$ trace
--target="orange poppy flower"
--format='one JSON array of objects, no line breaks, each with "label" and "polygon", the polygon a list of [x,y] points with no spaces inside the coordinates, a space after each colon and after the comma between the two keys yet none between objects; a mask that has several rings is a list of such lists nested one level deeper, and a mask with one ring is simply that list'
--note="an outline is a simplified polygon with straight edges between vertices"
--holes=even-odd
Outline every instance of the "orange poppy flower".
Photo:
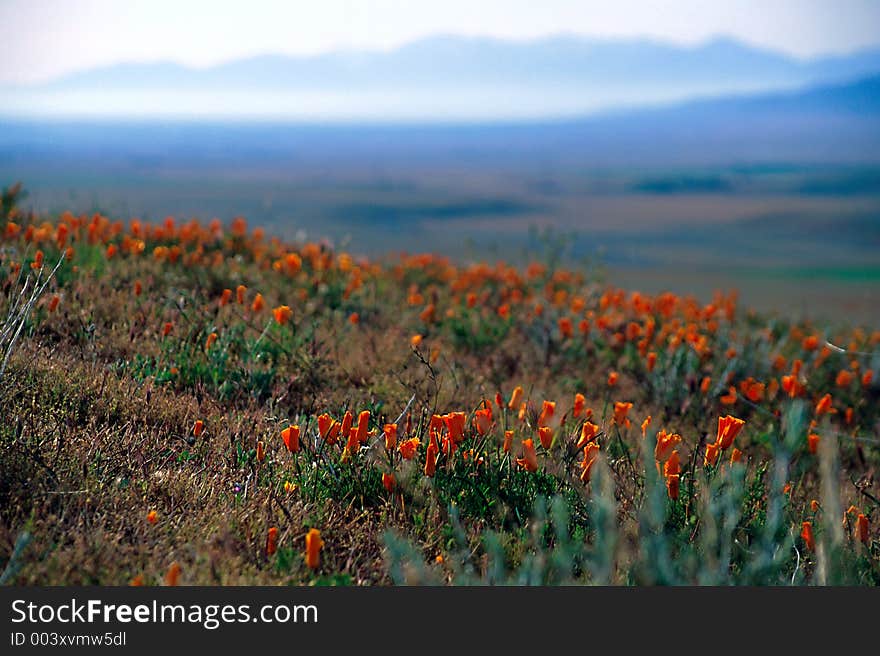
[{"label": "orange poppy flower", "polygon": [[716,464],[720,451],[720,447],[715,443],[707,443],[706,446],[706,450],[704,460],[704,466],[713,466]]},{"label": "orange poppy flower", "polygon": [[589,481],[591,477],[591,472],[599,453],[599,445],[595,442],[590,442],[584,449],[584,458],[581,464],[581,469],[580,480],[585,483]]},{"label": "orange poppy flower", "polygon": [[415,455],[420,443],[419,438],[411,438],[404,441],[399,445],[398,450],[400,453],[402,458],[406,460],[411,460]]},{"label": "orange poppy flower", "polygon": [[527,439],[522,442],[523,450],[523,457],[515,459],[517,464],[530,472],[534,472],[538,470],[537,456],[534,447],[533,439]]},{"label": "orange poppy flower", "polygon": [[319,431],[323,439],[329,444],[335,444],[341,431],[342,424],[335,420],[326,413],[318,418]]},{"label": "orange poppy flower", "polygon": [[765,388],[765,384],[750,379],[743,382],[743,391],[747,398],[753,403],[757,403],[764,398]]},{"label": "orange poppy flower", "polygon": [[677,450],[672,452],[664,465],[663,470],[664,476],[667,477],[674,475],[679,475],[681,470],[679,454]]},{"label": "orange poppy flower", "polygon": [[282,440],[290,453],[297,453],[300,449],[300,435],[301,431],[299,425],[292,425],[281,431]]},{"label": "orange poppy flower", "polygon": [[157,511],[153,509],[148,512],[146,518],[147,522],[151,524],[156,524],[158,520],[158,515]]},{"label": "orange poppy flower", "polygon": [[51,298],[48,304],[48,311],[51,313],[56,310],[58,306],[60,301],[60,297],[55,293]]},{"label": "orange poppy flower", "polygon": [[245,305],[245,296],[247,289],[244,285],[239,285],[236,289],[236,300],[239,305]]},{"label": "orange poppy flower", "polygon": [[355,426],[349,429],[345,450],[346,454],[346,458],[359,451],[360,447],[360,442],[358,438],[357,427]]},{"label": "orange poppy flower", "polygon": [[490,431],[492,426],[491,411],[485,407],[475,411],[473,423],[477,431],[481,436],[485,436]]},{"label": "orange poppy flower", "polygon": [[573,419],[579,418],[584,411],[585,407],[586,400],[583,394],[577,393],[575,396],[573,405],[572,414]]},{"label": "orange poppy flower", "polygon": [[870,387],[873,381],[873,370],[867,370],[863,375],[861,381],[864,388]]},{"label": "orange poppy flower", "polygon": [[455,444],[461,443],[465,438],[464,433],[467,416],[465,412],[452,412],[442,417],[451,438]]},{"label": "orange poppy flower", "polygon": [[366,444],[368,440],[369,422],[370,422],[371,414],[369,410],[364,410],[359,413],[358,418],[358,423],[356,429],[356,435],[359,445]]},{"label": "orange poppy flower", "polygon": [[202,433],[204,428],[204,424],[203,420],[198,419],[200,420],[196,420],[192,429],[192,432],[195,437],[199,437]]},{"label": "orange poppy flower", "polygon": [[727,395],[722,395],[720,398],[720,402],[725,405],[731,405],[736,403],[737,397],[737,392],[735,387],[730,386]]},{"label": "orange poppy flower", "polygon": [[731,450],[730,460],[731,466],[735,463],[741,462],[743,455],[741,451],[735,447]]},{"label": "orange poppy flower", "polygon": [[861,513],[857,516],[855,528],[855,535],[857,540],[863,543],[867,543],[869,535],[867,517]]},{"label": "orange poppy flower", "polygon": [[436,310],[435,305],[432,303],[426,306],[422,311],[419,316],[421,321],[428,324],[433,322],[436,314]]},{"label": "orange poppy flower", "polygon": [[745,421],[730,415],[718,418],[718,426],[716,439],[716,443],[723,451],[730,447],[744,425]]},{"label": "orange poppy flower", "polygon": [[383,432],[385,440],[385,450],[391,451],[395,449],[397,445],[397,441],[398,427],[396,423],[386,423],[383,428]]},{"label": "orange poppy flower", "polygon": [[256,460],[259,462],[263,462],[265,459],[265,445],[263,441],[258,441],[256,445]]},{"label": "orange poppy flower", "polygon": [[209,350],[215,342],[217,340],[218,336],[216,332],[213,332],[208,335],[205,345],[205,351]]},{"label": "orange poppy flower", "polygon": [[707,376],[702,379],[700,386],[700,390],[703,395],[707,394],[710,388],[711,384],[711,378]]},{"label": "orange poppy flower", "polygon": [[358,325],[360,321],[360,318],[358,312],[354,312],[349,315],[348,320],[351,325]]},{"label": "orange poppy flower", "polygon": [[510,410],[514,410],[518,408],[522,400],[524,392],[523,387],[517,386],[513,391],[510,398],[508,403],[508,407]]},{"label": "orange poppy flower", "polygon": [[436,471],[436,465],[440,450],[437,442],[436,435],[432,434],[429,439],[429,443],[426,450],[426,459],[424,469],[424,476],[433,477]]},{"label": "orange poppy flower", "polygon": [[349,435],[351,427],[353,424],[353,415],[351,411],[346,411],[346,413],[344,414],[341,426],[341,435],[347,439]]},{"label": "orange poppy flower", "polygon": [[292,316],[292,311],[290,307],[286,305],[282,305],[273,309],[273,315],[276,322],[280,325],[285,325],[289,321]]},{"label": "orange poppy flower", "polygon": [[581,434],[576,446],[577,449],[580,450],[587,446],[590,442],[594,441],[599,432],[599,426],[591,422],[587,421],[581,426]]},{"label": "orange poppy flower", "polygon": [[655,448],[655,460],[661,463],[665,462],[672,454],[678,445],[681,443],[682,439],[679,434],[672,433],[668,433],[664,430],[657,432],[657,440]]},{"label": "orange poppy flower", "polygon": [[669,498],[673,500],[677,500],[679,496],[680,486],[680,475],[676,474],[666,476],[666,485]]},{"label": "orange poppy flower", "polygon": [[506,430],[504,433],[504,439],[502,448],[504,453],[509,453],[511,449],[514,432],[513,430]]},{"label": "orange poppy flower", "polygon": [[823,414],[836,412],[832,406],[832,396],[827,393],[817,402],[815,409],[815,415],[820,416]]},{"label": "orange poppy flower", "polygon": [[302,265],[302,260],[298,254],[294,253],[288,253],[284,259],[284,265],[288,274],[291,275],[298,273]]},{"label": "orange poppy flower", "polygon": [[383,472],[382,477],[382,485],[389,493],[393,491],[396,483],[394,475],[390,473]]},{"label": "orange poppy flower", "polygon": [[178,585],[181,572],[181,567],[175,560],[169,567],[166,573],[165,578],[165,582],[167,586],[176,586]]},{"label": "orange poppy flower", "polygon": [[222,291],[221,297],[218,304],[222,307],[226,305],[230,302],[232,295],[232,290],[227,288]]},{"label": "orange poppy flower", "polygon": [[552,444],[554,434],[552,428],[545,426],[541,426],[538,430],[539,437],[542,447],[549,450]]},{"label": "orange poppy flower", "polygon": [[558,326],[560,333],[562,337],[567,339],[572,337],[573,333],[573,324],[570,318],[566,317],[563,317],[558,320]]},{"label": "orange poppy flower", "polygon": [[643,421],[641,425],[641,431],[643,438],[646,437],[648,427],[650,426],[652,420],[652,416],[648,415]]},{"label": "orange poppy flower", "polygon": [[265,306],[265,302],[261,293],[257,293],[251,306],[252,311],[256,313],[261,312]]},{"label": "orange poppy flower", "polygon": [[796,375],[786,375],[781,378],[781,385],[783,390],[792,398],[794,398],[800,395],[804,392],[804,387],[798,380]]},{"label": "orange poppy flower", "polygon": [[542,404],[542,410],[538,419],[538,427],[544,427],[548,425],[555,412],[556,403],[544,400]]},{"label": "orange poppy flower", "polygon": [[319,435],[322,439],[326,439],[334,420],[328,413],[323,413],[317,417],[317,422]]},{"label": "orange poppy flower", "polygon": [[812,551],[815,547],[812,523],[808,521],[804,521],[802,524],[801,538],[802,538],[805,544],[806,548]]},{"label": "orange poppy flower", "polygon": [[609,373],[607,380],[607,386],[612,387],[616,385],[618,381],[619,375],[617,372],[613,371]]},{"label": "orange poppy flower", "polygon": [[853,379],[853,375],[850,371],[846,370],[841,370],[837,375],[835,381],[836,386],[840,388],[844,388],[849,387]]},{"label": "orange poppy flower", "polygon": [[266,551],[266,556],[271,556],[276,552],[277,548],[278,532],[279,532],[277,527],[270,527],[267,534]]},{"label": "orange poppy flower", "polygon": [[814,433],[810,433],[808,436],[808,449],[811,454],[816,454],[818,450],[818,446],[820,441],[820,436]]},{"label": "orange poppy flower", "polygon": [[305,539],[306,548],[305,555],[306,565],[311,569],[315,569],[319,566],[320,558],[320,552],[324,544],[319,530],[312,528],[307,532]]},{"label": "orange poppy flower", "polygon": [[656,365],[657,358],[657,354],[652,351],[647,354],[646,363],[646,367],[648,372],[652,372]]},{"label": "orange poppy flower", "polygon": [[803,339],[802,344],[802,348],[807,351],[813,351],[817,349],[819,344],[819,340],[818,336],[812,335]]},{"label": "orange poppy flower", "polygon": [[631,423],[627,416],[628,412],[634,405],[630,402],[615,402],[612,422],[619,426],[624,426],[629,429]]}]

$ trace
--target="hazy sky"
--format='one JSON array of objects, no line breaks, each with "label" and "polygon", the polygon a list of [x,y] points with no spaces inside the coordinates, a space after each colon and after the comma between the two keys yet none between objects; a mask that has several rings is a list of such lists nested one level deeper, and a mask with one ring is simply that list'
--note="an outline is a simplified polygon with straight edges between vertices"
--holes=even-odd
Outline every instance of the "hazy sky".
[{"label": "hazy sky", "polygon": [[880,0],[539,0],[182,0],[0,0],[0,82],[35,82],[70,72],[125,61],[171,60],[194,66],[204,66],[244,56],[269,53],[310,54],[342,48],[386,49],[430,34],[447,33],[526,39],[565,31],[604,38],[647,36],[691,45],[721,33],[752,43],[800,56],[847,52],[880,43]]}]

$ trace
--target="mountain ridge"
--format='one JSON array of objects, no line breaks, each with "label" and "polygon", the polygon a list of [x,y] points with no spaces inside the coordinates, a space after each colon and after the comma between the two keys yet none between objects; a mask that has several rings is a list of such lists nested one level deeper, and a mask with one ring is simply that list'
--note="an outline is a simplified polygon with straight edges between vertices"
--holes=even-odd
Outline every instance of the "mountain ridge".
[{"label": "mountain ridge", "polygon": [[357,120],[383,116],[391,120],[495,120],[568,116],[737,94],[751,94],[856,80],[880,72],[880,48],[863,50],[850,54],[800,59],[723,36],[687,47],[652,39],[587,39],[574,35],[559,35],[528,41],[437,35],[384,51],[347,50],[308,56],[256,55],[198,69],[170,62],[119,64],[68,75],[48,83],[5,88],[6,101],[0,112],[21,116],[205,117],[258,119]]}]

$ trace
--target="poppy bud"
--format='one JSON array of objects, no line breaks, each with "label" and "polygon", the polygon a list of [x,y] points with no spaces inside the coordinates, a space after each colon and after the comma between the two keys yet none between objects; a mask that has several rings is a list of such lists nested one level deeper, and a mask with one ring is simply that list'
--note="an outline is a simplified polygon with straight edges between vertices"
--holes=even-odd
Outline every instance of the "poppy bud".
[{"label": "poppy bud", "polygon": [[167,586],[177,586],[181,572],[181,567],[175,560],[169,567],[166,573],[165,578],[165,582]]},{"label": "poppy bud", "polygon": [[315,569],[319,566],[320,556],[320,552],[324,544],[319,530],[313,528],[308,531],[305,539],[306,547],[306,553],[305,558],[307,566],[311,569]]},{"label": "poppy bud", "polygon": [[866,516],[860,513],[857,517],[855,531],[856,539],[863,543],[868,543],[868,521]]},{"label": "poppy bud", "polygon": [[278,531],[277,527],[270,527],[267,534],[266,551],[266,556],[272,556],[276,552],[277,548]]},{"label": "poppy bud", "polygon": [[398,429],[396,423],[389,423],[384,425],[385,446],[386,450],[391,451],[395,449],[397,445],[397,435]]},{"label": "poppy bud", "polygon": [[552,444],[553,440],[553,432],[552,428],[544,426],[538,429],[539,437],[541,444],[543,448],[549,450]]},{"label": "poppy bud", "polygon": [[517,409],[521,402],[524,392],[522,387],[518,386],[513,390],[510,399],[508,403],[508,407],[511,411]]},{"label": "poppy bud", "polygon": [[679,491],[680,477],[677,473],[666,477],[666,482],[667,490],[669,498],[673,500],[677,500],[679,495]]}]

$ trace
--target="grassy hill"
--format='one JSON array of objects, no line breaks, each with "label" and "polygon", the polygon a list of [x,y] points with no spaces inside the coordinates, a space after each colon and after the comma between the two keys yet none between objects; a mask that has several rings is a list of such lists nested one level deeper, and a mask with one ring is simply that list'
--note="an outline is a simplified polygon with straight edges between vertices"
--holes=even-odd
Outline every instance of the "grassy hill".
[{"label": "grassy hill", "polygon": [[740,307],[735,294],[718,294],[710,304],[670,292],[649,295],[603,283],[586,271],[561,267],[553,245],[536,261],[457,264],[432,253],[367,258],[317,242],[284,242],[236,217],[228,224],[173,220],[123,222],[99,214],[36,216],[26,211],[18,189],[9,189],[0,204],[0,501],[0,581],[23,584],[386,584],[390,583],[873,584],[880,582],[878,451],[880,331],[775,319]]}]

